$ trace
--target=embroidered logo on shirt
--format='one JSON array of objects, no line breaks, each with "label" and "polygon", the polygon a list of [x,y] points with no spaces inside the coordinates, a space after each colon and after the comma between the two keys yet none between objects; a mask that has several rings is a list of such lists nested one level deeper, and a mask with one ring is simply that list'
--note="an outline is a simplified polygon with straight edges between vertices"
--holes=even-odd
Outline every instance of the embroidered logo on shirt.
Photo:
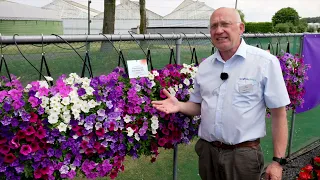
[{"label": "embroidered logo on shirt", "polygon": [[247,84],[245,85],[239,86],[239,89],[240,93],[252,92],[253,88],[253,85],[251,84]]}]

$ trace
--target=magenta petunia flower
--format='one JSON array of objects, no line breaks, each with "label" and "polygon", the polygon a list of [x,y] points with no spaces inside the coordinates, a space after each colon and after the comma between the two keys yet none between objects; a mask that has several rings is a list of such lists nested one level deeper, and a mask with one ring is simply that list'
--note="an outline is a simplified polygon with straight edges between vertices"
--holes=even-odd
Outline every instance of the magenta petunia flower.
[{"label": "magenta petunia flower", "polygon": [[105,135],[105,133],[104,128],[99,128],[101,129],[96,130],[96,135],[99,137],[101,137]]},{"label": "magenta petunia flower", "polygon": [[40,179],[42,176],[40,169],[38,169],[34,171],[34,178],[36,179]]},{"label": "magenta petunia flower", "polygon": [[10,147],[6,145],[2,145],[4,146],[0,146],[0,153],[2,153],[4,155],[8,154],[10,151]]},{"label": "magenta petunia flower", "polygon": [[50,90],[44,87],[42,87],[38,90],[40,98],[42,96],[48,96],[49,91]]},{"label": "magenta petunia flower", "polygon": [[38,102],[40,102],[38,98],[34,97],[30,97],[28,101],[30,103],[33,108],[39,105],[40,103]]},{"label": "magenta petunia flower", "polygon": [[28,136],[34,134],[35,132],[34,128],[31,126],[30,126],[25,130],[25,134]]},{"label": "magenta petunia flower", "polygon": [[8,154],[6,154],[4,158],[4,162],[10,164],[11,164],[16,160],[16,156],[14,154],[10,153]]},{"label": "magenta petunia flower", "polygon": [[35,152],[39,150],[40,148],[37,142],[32,142],[31,146],[32,150],[32,152]]},{"label": "magenta petunia flower", "polygon": [[42,127],[38,129],[35,134],[37,138],[38,137],[40,139],[42,139],[46,137],[46,132]]},{"label": "magenta petunia flower", "polygon": [[38,118],[38,115],[36,113],[32,112],[30,112],[30,117],[31,115],[29,122],[33,123],[37,122]]},{"label": "magenta petunia flower", "polygon": [[3,90],[1,91],[0,92],[0,103],[2,103],[4,99],[8,94],[7,91]]},{"label": "magenta petunia flower", "polygon": [[14,101],[18,101],[22,96],[22,92],[17,90],[18,89],[12,89],[8,91],[8,96],[9,94]]},{"label": "magenta petunia flower", "polygon": [[163,147],[167,142],[168,141],[164,138],[160,138],[158,141],[158,144]]},{"label": "magenta petunia flower", "polygon": [[13,137],[14,138],[10,141],[9,145],[10,143],[10,148],[16,149],[20,147],[19,139],[18,136],[17,136]]},{"label": "magenta petunia flower", "polygon": [[1,137],[0,135],[0,144],[3,144],[7,142],[7,139],[5,137]]},{"label": "magenta petunia flower", "polygon": [[34,135],[36,134],[32,134],[28,136],[26,136],[26,141],[29,142],[33,142],[34,141],[36,136]]},{"label": "magenta petunia flower", "polygon": [[18,138],[19,139],[24,139],[26,135],[25,131],[23,130],[19,130],[16,135]]},{"label": "magenta petunia flower", "polygon": [[32,152],[32,149],[30,145],[22,145],[20,151],[20,153],[26,156]]},{"label": "magenta petunia flower", "polygon": [[49,172],[49,167],[43,167],[45,168],[41,168],[40,171],[42,175],[47,175]]}]

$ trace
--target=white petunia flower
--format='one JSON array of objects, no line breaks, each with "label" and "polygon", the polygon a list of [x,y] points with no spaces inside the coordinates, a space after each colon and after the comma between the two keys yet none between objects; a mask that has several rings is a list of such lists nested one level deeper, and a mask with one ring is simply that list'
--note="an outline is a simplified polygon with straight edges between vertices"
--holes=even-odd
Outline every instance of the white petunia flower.
[{"label": "white petunia flower", "polygon": [[138,133],[135,133],[135,139],[138,141],[140,141],[140,138]]},{"label": "white petunia flower", "polygon": [[138,93],[141,89],[141,86],[137,84],[135,85],[135,89]]},{"label": "white petunia flower", "polygon": [[69,85],[73,84],[74,80],[74,78],[70,77],[66,79],[65,78],[64,82]]},{"label": "white petunia flower", "polygon": [[157,71],[153,71],[152,74],[155,76],[159,76],[159,73]]},{"label": "white petunia flower", "polygon": [[158,121],[152,121],[152,122],[151,126],[153,130],[157,130],[159,128],[159,124]]},{"label": "white petunia flower", "polygon": [[[29,91],[32,86],[33,85],[28,84],[24,89],[25,92],[29,92]],[[38,97],[37,95],[36,97]]]},{"label": "white petunia flower", "polygon": [[148,77],[150,80],[154,80],[154,75],[149,72]]},{"label": "white petunia flower", "polygon": [[182,82],[186,85],[189,86],[190,84],[190,83],[189,79],[186,79]]},{"label": "white petunia flower", "polygon": [[88,103],[89,108],[93,108],[97,106],[97,104],[94,100],[90,100]]},{"label": "white petunia flower", "polygon": [[42,104],[41,102],[41,107],[45,108],[48,104],[49,102],[49,98],[44,96],[42,98],[41,96]]},{"label": "white petunia flower", "polygon": [[66,132],[68,126],[66,126],[68,125],[62,122],[58,125],[57,129],[58,128],[60,132]]},{"label": "white petunia flower", "polygon": [[132,121],[130,116],[128,115],[127,114],[124,118],[124,120],[127,124],[128,123]]},{"label": "white petunia flower", "polygon": [[130,127],[127,128],[128,134],[128,136],[131,137],[133,136],[134,132],[132,128]]},{"label": "white petunia flower", "polygon": [[65,165],[61,166],[61,168],[59,170],[61,174],[67,174],[69,171],[69,167],[66,165]]},{"label": "white petunia flower", "polygon": [[43,76],[45,77],[47,81],[53,81],[53,78],[49,76]]},{"label": "white petunia flower", "polygon": [[171,95],[174,96],[176,95],[176,91],[171,87],[169,87],[168,90]]},{"label": "white petunia flower", "polygon": [[177,92],[179,88],[178,85],[175,85],[174,88],[175,91]]},{"label": "white petunia flower", "polygon": [[76,166],[75,166],[72,164],[70,164],[70,169],[75,171],[76,170]]},{"label": "white petunia flower", "polygon": [[93,95],[94,89],[91,87],[87,87],[89,88],[85,88],[86,94],[89,95]]},{"label": "white petunia flower", "polygon": [[61,117],[67,125],[68,124],[69,124],[71,119],[71,115],[69,114],[62,114]]},{"label": "white petunia flower", "polygon": [[77,139],[79,136],[76,134],[75,133],[72,137],[73,139]]},{"label": "white petunia flower", "polygon": [[40,89],[42,87],[49,88],[49,86],[47,82],[45,81],[39,81]]},{"label": "white petunia flower", "polygon": [[[73,112],[73,113],[75,120],[79,120],[80,118],[80,112],[76,111],[78,112]],[[83,125],[83,122],[82,124],[78,123],[80,124],[78,125]]]},{"label": "white petunia flower", "polygon": [[98,130],[103,127],[102,123],[98,122],[95,124],[95,129]]},{"label": "white petunia flower", "polygon": [[151,120],[154,121],[158,121],[158,117],[156,116],[152,116]]},{"label": "white petunia flower", "polygon": [[66,106],[70,104],[70,98],[68,97],[64,97],[61,102],[62,104]]},{"label": "white petunia flower", "polygon": [[58,121],[58,114],[54,113],[51,113],[48,117],[48,122],[51,124],[56,124]]},{"label": "white petunia flower", "polygon": [[151,81],[151,85],[152,83],[151,88],[152,88],[157,84],[153,81]]},{"label": "white petunia flower", "polygon": [[81,107],[81,109],[84,113],[88,113],[90,109],[89,105],[87,103],[83,103]]},{"label": "white petunia flower", "polygon": [[152,134],[157,134],[157,131],[153,129],[152,130]]}]

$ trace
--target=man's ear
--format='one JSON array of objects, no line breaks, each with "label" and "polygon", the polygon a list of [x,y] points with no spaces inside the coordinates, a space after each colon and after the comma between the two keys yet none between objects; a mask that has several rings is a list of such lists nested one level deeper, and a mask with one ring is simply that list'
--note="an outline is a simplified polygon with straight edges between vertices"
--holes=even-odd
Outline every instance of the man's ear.
[{"label": "man's ear", "polygon": [[241,34],[243,34],[245,30],[245,24],[244,23],[240,23],[240,30]]}]

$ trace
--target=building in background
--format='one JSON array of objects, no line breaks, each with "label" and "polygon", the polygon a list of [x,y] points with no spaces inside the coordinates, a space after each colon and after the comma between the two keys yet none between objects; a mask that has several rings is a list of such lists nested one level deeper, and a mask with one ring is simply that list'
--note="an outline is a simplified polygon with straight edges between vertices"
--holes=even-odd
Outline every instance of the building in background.
[{"label": "building in background", "polygon": [[4,0],[0,0],[0,31],[1,35],[8,35],[8,36],[16,34],[21,35],[38,35],[45,34],[43,35],[58,34],[63,34],[63,25],[62,21],[57,12],[27,5],[17,3]]},{"label": "building in background", "polygon": [[[83,5],[78,3],[71,0],[53,0],[52,2],[42,7],[44,9],[52,10],[57,12],[62,19],[69,18],[84,18],[84,19],[88,18],[88,6]],[[92,8],[90,8],[90,16],[93,17],[100,13],[102,13],[101,12]]]},{"label": "building in background", "polygon": [[[2,20],[0,25],[1,33],[6,34],[2,32],[12,32],[28,34],[39,34],[39,32],[46,34],[53,34],[51,33],[68,35],[81,34],[88,34],[88,7],[71,0],[54,0],[50,3],[40,8],[20,4],[4,0],[0,0],[1,3],[0,10],[1,19],[11,20],[5,23]],[[155,33],[159,32],[176,33],[180,32],[189,33],[197,33],[201,28],[201,31],[206,33],[209,31],[205,28],[209,26],[209,18],[214,9],[208,6],[204,3],[196,0],[185,0],[169,14],[164,17],[150,10],[146,9],[147,23],[147,29],[148,33]],[[140,23],[140,12],[139,1],[124,0],[120,0],[120,4],[116,5],[115,26],[115,34],[128,34],[128,31],[134,31],[138,32],[138,27]],[[90,7],[90,34],[98,34],[102,32],[103,20],[104,13]],[[42,30],[46,27],[48,31]]]}]

